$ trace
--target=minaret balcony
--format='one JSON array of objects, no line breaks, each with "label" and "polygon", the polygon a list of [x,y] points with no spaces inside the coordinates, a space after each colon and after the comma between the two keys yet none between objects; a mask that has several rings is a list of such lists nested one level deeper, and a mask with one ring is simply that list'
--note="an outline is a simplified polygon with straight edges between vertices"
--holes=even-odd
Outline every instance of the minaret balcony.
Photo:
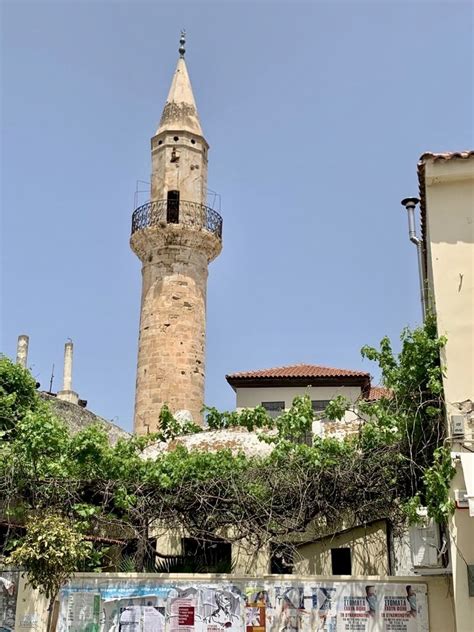
[{"label": "minaret balcony", "polygon": [[196,202],[181,200],[173,200],[168,199],[164,200],[149,201],[136,209],[133,213],[131,233],[132,235],[138,231],[152,227],[164,227],[169,224],[174,224],[187,226],[199,230],[204,230],[211,233],[220,240],[222,239],[222,218],[218,212],[211,208],[202,204]]}]

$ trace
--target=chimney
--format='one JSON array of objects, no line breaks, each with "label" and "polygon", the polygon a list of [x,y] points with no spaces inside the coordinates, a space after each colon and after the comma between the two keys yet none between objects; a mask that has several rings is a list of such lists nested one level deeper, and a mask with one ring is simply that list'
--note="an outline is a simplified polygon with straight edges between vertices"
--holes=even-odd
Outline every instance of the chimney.
[{"label": "chimney", "polygon": [[64,360],[63,383],[63,389],[57,393],[57,398],[66,401],[76,404],[78,404],[79,398],[77,393],[72,390],[72,376],[73,354],[73,345],[72,341],[65,342]]},{"label": "chimney", "polygon": [[19,335],[18,337],[17,348],[16,363],[22,367],[27,368],[28,353],[29,341],[29,336],[25,335]]}]

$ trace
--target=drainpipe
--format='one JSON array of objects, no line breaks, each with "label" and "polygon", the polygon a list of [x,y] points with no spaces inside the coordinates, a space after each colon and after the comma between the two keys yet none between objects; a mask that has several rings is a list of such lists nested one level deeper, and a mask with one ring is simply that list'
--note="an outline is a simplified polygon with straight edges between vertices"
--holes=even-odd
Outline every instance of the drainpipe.
[{"label": "drainpipe", "polygon": [[424,322],[426,315],[425,286],[423,272],[422,240],[418,238],[416,234],[415,213],[415,209],[420,200],[414,196],[409,198],[406,198],[401,201],[402,206],[404,206],[408,215],[408,220],[409,238],[412,243],[414,243],[417,249],[420,296],[422,315],[423,322]]},{"label": "drainpipe", "polygon": [[29,343],[29,337],[26,335],[19,335],[18,337],[17,346],[16,363],[22,367],[27,368],[28,351]]}]

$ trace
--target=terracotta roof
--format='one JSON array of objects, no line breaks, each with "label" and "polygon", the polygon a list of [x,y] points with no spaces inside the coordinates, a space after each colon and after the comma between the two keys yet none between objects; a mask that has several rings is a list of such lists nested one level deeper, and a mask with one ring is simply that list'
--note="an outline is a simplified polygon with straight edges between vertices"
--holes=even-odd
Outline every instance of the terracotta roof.
[{"label": "terracotta roof", "polygon": [[392,392],[390,389],[383,387],[371,387],[366,397],[366,399],[370,401],[374,401],[378,400],[382,398],[392,398]]},{"label": "terracotta roof", "polygon": [[369,373],[361,371],[334,368],[317,365],[303,364],[294,364],[285,366],[266,369],[242,372],[237,372],[232,374],[226,375],[226,379],[267,378],[291,378],[322,377],[343,377],[347,376],[356,377],[369,377]]},{"label": "terracotta roof", "polygon": [[456,159],[468,159],[474,157],[474,150],[464,150],[466,151],[450,152],[442,152],[438,153],[430,152],[425,152],[420,156],[417,167],[419,186],[420,208],[420,218],[421,236],[423,244],[423,259],[424,275],[426,278],[427,263],[426,242],[425,244],[426,234],[426,200],[425,177],[425,169],[426,161],[431,160],[435,162],[438,161],[446,161]]}]

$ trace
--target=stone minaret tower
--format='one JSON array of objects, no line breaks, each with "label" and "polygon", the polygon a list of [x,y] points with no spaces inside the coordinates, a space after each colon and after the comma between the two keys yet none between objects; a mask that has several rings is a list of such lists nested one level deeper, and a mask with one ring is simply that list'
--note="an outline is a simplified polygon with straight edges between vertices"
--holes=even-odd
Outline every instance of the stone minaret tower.
[{"label": "stone minaret tower", "polygon": [[151,201],[135,210],[132,219],[131,247],[142,263],[142,287],[134,429],[138,435],[158,430],[160,408],[166,403],[174,413],[199,423],[204,399],[206,304],[206,290],[209,262],[218,256],[222,247],[222,219],[217,212],[206,206],[207,188],[207,159],[208,145],[203,135],[184,58],[184,35],[182,33],[179,50],[180,56],[156,134],[151,140],[152,165],[151,186]]}]

